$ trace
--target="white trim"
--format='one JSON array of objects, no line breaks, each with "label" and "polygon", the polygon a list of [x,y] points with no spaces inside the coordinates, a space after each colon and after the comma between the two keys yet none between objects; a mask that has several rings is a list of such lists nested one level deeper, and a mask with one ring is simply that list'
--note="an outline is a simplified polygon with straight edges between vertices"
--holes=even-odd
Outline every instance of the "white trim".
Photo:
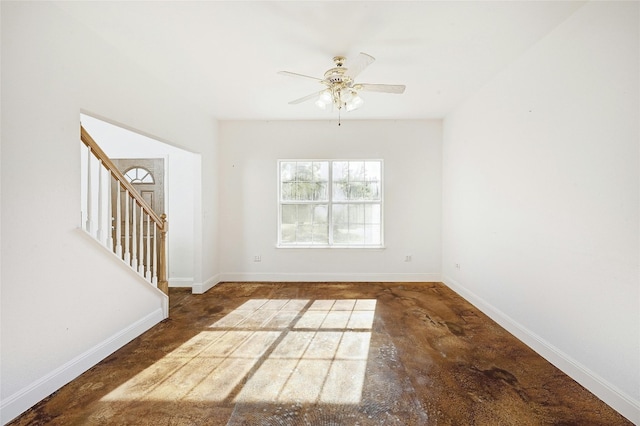
[{"label": "white trim", "polygon": [[640,425],[640,401],[627,394],[594,372],[535,333],[525,327],[462,285],[449,277],[443,276],[443,283],[475,306],[547,360],[579,383],[635,424]]},{"label": "white trim", "polygon": [[328,249],[332,250],[345,249],[383,250],[387,247],[383,245],[341,245],[337,244],[329,245],[324,245],[316,244],[318,245],[300,244],[276,244],[275,248],[279,250],[286,249]]},{"label": "white trim", "polygon": [[169,287],[193,287],[194,283],[194,278],[192,277],[173,277],[175,278],[170,278],[168,279]]},{"label": "white trim", "polygon": [[236,272],[234,273],[220,273],[220,282],[250,282],[254,281],[261,282],[441,282],[441,273],[256,273]]},{"label": "white trim", "polygon": [[220,274],[217,274],[202,283],[194,283],[192,287],[192,294],[202,294],[209,290],[215,286],[222,281],[220,278]]},{"label": "white trim", "polygon": [[163,320],[169,318],[169,298],[168,296],[162,299],[161,300],[161,307],[163,316]]},{"label": "white trim", "polygon": [[39,379],[1,401],[0,406],[0,421],[5,424],[12,420],[37,403],[74,379],[132,340],[162,321],[165,317],[163,309],[159,308],[117,333]]}]

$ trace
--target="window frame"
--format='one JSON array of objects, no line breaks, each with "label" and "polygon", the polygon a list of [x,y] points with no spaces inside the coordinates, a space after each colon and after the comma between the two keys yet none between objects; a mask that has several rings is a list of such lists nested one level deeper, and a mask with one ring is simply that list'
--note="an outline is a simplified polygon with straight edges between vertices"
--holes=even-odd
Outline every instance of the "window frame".
[{"label": "window frame", "polygon": [[[291,159],[278,159],[276,163],[277,199],[277,224],[276,247],[286,249],[308,249],[363,249],[372,250],[385,248],[384,241],[384,192],[385,181],[384,172],[384,160],[379,158],[327,159],[315,159],[293,158]],[[333,208],[334,204],[380,205],[380,242],[376,244],[338,243],[333,242]],[[380,166],[379,200],[333,200],[333,164],[337,162],[378,162]],[[328,163],[327,197],[327,201],[311,200],[282,200],[282,194],[281,165],[288,162],[313,162],[317,163],[324,162]],[[293,205],[327,205],[327,213],[328,243],[282,243],[282,217],[283,205]]]},{"label": "window frame", "polygon": [[[129,183],[139,185],[152,185],[156,183],[155,178],[152,172],[145,167],[137,166],[132,166],[123,173],[122,174]],[[144,174],[142,179],[138,178],[138,171],[142,170],[147,173]],[[128,174],[134,171],[136,176],[133,180]],[[143,180],[150,176],[151,181],[145,181]]]}]

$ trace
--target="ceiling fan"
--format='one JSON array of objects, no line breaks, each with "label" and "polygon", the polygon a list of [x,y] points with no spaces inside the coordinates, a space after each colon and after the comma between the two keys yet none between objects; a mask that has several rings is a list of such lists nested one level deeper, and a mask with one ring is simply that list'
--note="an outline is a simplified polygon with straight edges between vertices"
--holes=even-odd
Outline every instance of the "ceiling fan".
[{"label": "ceiling fan", "polygon": [[286,71],[280,71],[279,74],[316,80],[326,87],[322,90],[292,101],[288,104],[298,104],[309,100],[316,99],[315,104],[322,109],[326,109],[331,104],[340,111],[343,107],[348,112],[359,108],[365,103],[359,95],[360,91],[380,92],[387,93],[402,94],[405,89],[405,85],[357,83],[353,80],[376,59],[370,55],[361,52],[352,62],[348,68],[345,67],[346,58],[342,56],[337,56],[333,58],[335,66],[324,73],[324,79]]}]

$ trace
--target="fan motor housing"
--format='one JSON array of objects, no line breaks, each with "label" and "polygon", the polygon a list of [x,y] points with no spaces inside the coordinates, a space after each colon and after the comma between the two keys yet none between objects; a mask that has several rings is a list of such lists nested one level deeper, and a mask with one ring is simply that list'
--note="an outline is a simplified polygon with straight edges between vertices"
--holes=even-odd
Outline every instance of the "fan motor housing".
[{"label": "fan motor housing", "polygon": [[340,67],[336,67],[329,70],[324,74],[326,80],[333,84],[342,83],[349,84],[352,80],[351,78],[345,75],[345,74],[348,69]]}]

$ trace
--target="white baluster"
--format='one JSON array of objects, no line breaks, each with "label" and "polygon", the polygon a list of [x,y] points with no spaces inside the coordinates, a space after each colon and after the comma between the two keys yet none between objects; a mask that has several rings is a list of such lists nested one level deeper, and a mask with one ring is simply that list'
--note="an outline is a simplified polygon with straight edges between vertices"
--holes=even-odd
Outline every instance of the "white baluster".
[{"label": "white baluster", "polygon": [[157,270],[158,255],[157,250],[157,224],[154,223],[153,230],[153,265],[152,284],[156,285],[156,287],[158,283]]},{"label": "white baluster", "polygon": [[148,281],[152,282],[151,266],[151,252],[150,239],[151,241],[150,228],[151,218],[147,214],[146,232],[147,236],[146,237],[146,273],[145,277]]},{"label": "white baluster", "polygon": [[85,226],[86,231],[91,234],[92,232],[92,178],[91,167],[92,151],[90,147],[88,147],[87,156],[87,214]]},{"label": "white baluster", "polygon": [[144,215],[143,217],[144,211],[142,205],[140,206],[139,227],[139,248],[138,253],[139,251],[139,256],[138,273],[144,277]]},{"label": "white baluster", "polygon": [[132,258],[131,262],[131,266],[134,271],[136,271],[138,267],[137,244],[137,239],[136,213],[136,209],[137,203],[135,199],[131,199],[132,205],[132,223],[131,234],[132,232],[131,239],[131,254]]},{"label": "white baluster", "polygon": [[124,260],[127,264],[131,265],[130,244],[129,240],[130,236],[129,209],[129,203],[130,197],[128,189],[125,189],[125,223],[124,246]]},{"label": "white baluster", "polygon": [[103,219],[103,196],[104,198],[103,189],[103,168],[102,161],[100,158],[98,161],[98,221],[97,238],[100,243],[104,244]]},{"label": "white baluster", "polygon": [[107,209],[109,220],[107,225],[108,227],[108,231],[107,235],[106,246],[111,250],[115,252],[113,236],[114,229],[113,226],[113,219],[114,221],[113,210],[111,192],[112,179],[110,173],[108,173],[109,178],[107,180],[107,186],[106,190],[107,204],[108,205]]},{"label": "white baluster", "polygon": [[116,181],[117,188],[116,199],[116,229],[115,233],[116,243],[116,248],[115,252],[118,257],[122,259],[123,255],[122,246],[122,235],[121,224],[122,220],[121,197],[121,187],[120,183]]}]

